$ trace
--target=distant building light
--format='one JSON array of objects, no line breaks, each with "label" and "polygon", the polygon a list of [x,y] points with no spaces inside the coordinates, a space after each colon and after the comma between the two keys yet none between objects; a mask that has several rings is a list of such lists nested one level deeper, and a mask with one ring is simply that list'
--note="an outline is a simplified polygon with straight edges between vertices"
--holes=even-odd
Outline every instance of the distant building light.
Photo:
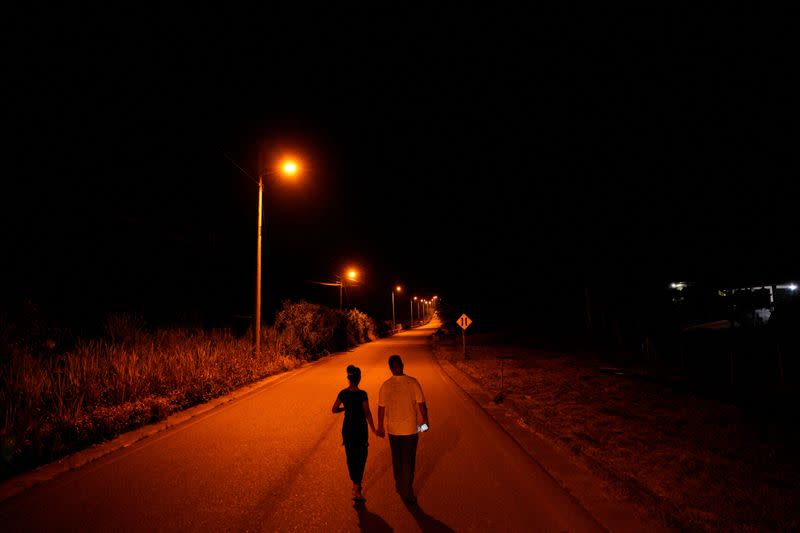
[{"label": "distant building light", "polygon": [[685,288],[686,288],[687,284],[684,282],[674,282],[669,285],[673,289],[681,290]]},{"label": "distant building light", "polygon": [[797,290],[797,285],[795,284],[790,284],[789,287],[790,290],[793,291]]}]

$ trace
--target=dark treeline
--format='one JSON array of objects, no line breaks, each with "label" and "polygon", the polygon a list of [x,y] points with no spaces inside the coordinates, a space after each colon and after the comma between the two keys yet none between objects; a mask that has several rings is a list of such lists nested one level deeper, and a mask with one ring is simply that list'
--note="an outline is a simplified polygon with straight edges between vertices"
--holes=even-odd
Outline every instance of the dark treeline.
[{"label": "dark treeline", "polygon": [[784,282],[774,284],[772,302],[767,289],[744,290],[763,284],[740,285],[705,282],[688,282],[684,285],[666,281],[646,283],[631,280],[612,283],[596,280],[585,282],[543,284],[534,290],[529,287],[510,293],[482,294],[477,297],[450,298],[442,301],[441,316],[453,331],[460,332],[453,323],[464,312],[474,321],[467,334],[501,330],[512,332],[517,339],[539,339],[570,349],[588,349],[605,355],[611,364],[647,367],[664,375],[671,375],[715,386],[777,389],[800,384],[800,338],[800,291],[787,288]]}]

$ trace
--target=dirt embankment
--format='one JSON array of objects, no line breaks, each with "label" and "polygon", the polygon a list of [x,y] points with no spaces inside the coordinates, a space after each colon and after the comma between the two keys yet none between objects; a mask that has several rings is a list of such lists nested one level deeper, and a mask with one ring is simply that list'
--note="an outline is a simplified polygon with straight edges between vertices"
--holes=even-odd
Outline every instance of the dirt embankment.
[{"label": "dirt embankment", "polygon": [[786,420],[786,424],[765,423],[756,411],[657,382],[604,370],[607,364],[594,354],[533,347],[535,343],[506,343],[488,335],[470,337],[469,360],[462,357],[460,337],[434,339],[435,355],[448,360],[479,383],[495,398],[502,391],[506,405],[517,411],[524,421],[609,482],[609,488],[667,526],[685,530],[712,531],[796,531],[800,526],[800,453],[797,426]]}]

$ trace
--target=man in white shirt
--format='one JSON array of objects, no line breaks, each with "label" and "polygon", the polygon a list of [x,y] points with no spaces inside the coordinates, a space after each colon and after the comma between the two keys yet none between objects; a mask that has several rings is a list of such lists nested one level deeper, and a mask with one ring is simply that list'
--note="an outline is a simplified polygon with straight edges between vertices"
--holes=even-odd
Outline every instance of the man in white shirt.
[{"label": "man in white shirt", "polygon": [[[428,421],[428,413],[422,388],[416,379],[403,373],[403,363],[400,355],[391,355],[389,359],[389,366],[393,375],[383,383],[379,391],[378,408],[378,428],[376,432],[381,437],[388,432],[392,458],[396,490],[408,505],[417,504],[413,491],[413,485],[416,453],[420,423],[427,429]],[[384,418],[387,422],[384,429]]]}]

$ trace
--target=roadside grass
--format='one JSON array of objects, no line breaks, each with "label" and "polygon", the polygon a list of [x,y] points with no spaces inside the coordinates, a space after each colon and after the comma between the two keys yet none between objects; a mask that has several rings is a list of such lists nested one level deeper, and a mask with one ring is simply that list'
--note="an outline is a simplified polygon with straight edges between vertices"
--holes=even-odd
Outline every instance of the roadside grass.
[{"label": "roadside grass", "polygon": [[16,354],[0,364],[0,403],[2,407],[2,454],[3,474],[8,475],[57,458],[92,443],[107,439],[127,430],[162,419],[176,411],[221,395],[269,375],[296,367],[302,361],[295,357],[282,356],[279,350],[280,339],[272,332],[266,333],[267,349],[254,355],[250,340],[234,338],[228,333],[174,329],[139,335],[134,342],[124,343],[101,340],[79,341],[71,352],[48,357],[26,352]]},{"label": "roadside grass", "polygon": [[[160,420],[175,412],[209,400],[271,375],[292,369],[311,359],[377,338],[372,318],[356,311],[343,313],[305,302],[285,302],[275,327],[262,329],[261,351],[255,354],[250,337],[239,338],[224,330],[205,331],[201,329],[176,328],[147,331],[136,316],[112,315],[107,319],[103,337],[86,340],[77,339],[61,352],[52,340],[32,342],[25,335],[12,342],[11,335],[5,335],[0,360],[0,476],[7,477],[58,458],[131,429]],[[314,327],[312,317],[327,316],[326,327]]]},{"label": "roadside grass", "polygon": [[706,531],[792,531],[800,528],[800,430],[791,424],[781,428],[763,424],[750,412],[727,402],[672,388],[668,385],[599,371],[606,363],[594,354],[542,349],[509,342],[497,336],[474,335],[470,339],[469,359],[462,358],[460,339],[445,337],[434,340],[434,352],[472,377],[493,397],[500,392],[500,356],[514,356],[503,362],[504,401],[530,426],[602,477],[610,489],[636,506],[640,512],[674,529]]}]

